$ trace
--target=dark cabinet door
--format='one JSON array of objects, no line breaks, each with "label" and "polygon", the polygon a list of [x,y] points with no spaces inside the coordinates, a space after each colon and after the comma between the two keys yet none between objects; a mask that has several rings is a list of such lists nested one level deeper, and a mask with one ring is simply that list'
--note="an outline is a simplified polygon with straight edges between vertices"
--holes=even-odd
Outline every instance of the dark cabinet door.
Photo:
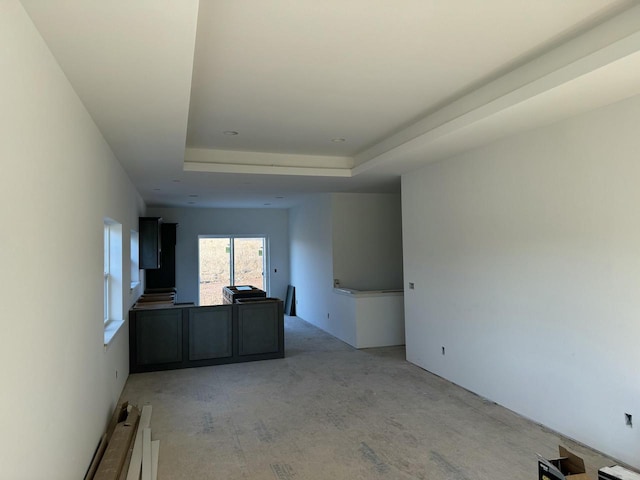
[{"label": "dark cabinet door", "polygon": [[230,304],[228,307],[217,306],[213,307],[201,307],[189,309],[189,361],[231,357],[233,353],[232,348],[232,308]]},{"label": "dark cabinet door", "polygon": [[279,306],[282,302],[258,302],[255,304],[245,304],[238,308],[238,329],[239,355],[247,355],[271,353],[279,352],[279,334],[280,336]]},{"label": "dark cabinet door", "polygon": [[146,282],[145,287],[150,289],[157,288],[171,288],[176,286],[175,279],[175,252],[177,224],[173,223],[161,223],[161,239],[160,268],[150,270],[146,272],[145,277]]},{"label": "dark cabinet door", "polygon": [[161,229],[162,219],[159,217],[139,217],[139,260],[141,269],[156,269],[160,268],[161,262],[160,256],[162,247],[161,238]]},{"label": "dark cabinet door", "polygon": [[183,309],[175,308],[159,310],[143,310],[136,312],[135,326],[136,330],[136,364],[140,366],[181,362],[183,353],[182,348],[183,335],[182,318]]}]

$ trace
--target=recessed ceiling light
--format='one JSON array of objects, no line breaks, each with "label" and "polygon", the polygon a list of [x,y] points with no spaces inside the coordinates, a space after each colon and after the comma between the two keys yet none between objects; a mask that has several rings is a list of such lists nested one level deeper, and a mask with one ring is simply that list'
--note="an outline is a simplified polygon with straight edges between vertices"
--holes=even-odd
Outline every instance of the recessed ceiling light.
[{"label": "recessed ceiling light", "polygon": [[277,196],[274,198],[279,199],[283,199],[286,197],[282,196]]},{"label": "recessed ceiling light", "polygon": [[346,139],[344,138],[333,138],[331,141],[335,143],[341,143],[346,141]]},{"label": "recessed ceiling light", "polygon": [[199,196],[196,194],[190,194],[189,197],[193,198],[197,198]]},{"label": "recessed ceiling light", "polygon": [[232,136],[238,135],[240,133],[237,131],[223,131],[224,136],[225,135]]},{"label": "recessed ceiling light", "polygon": [[264,203],[265,206],[267,206],[271,205],[271,203]]}]

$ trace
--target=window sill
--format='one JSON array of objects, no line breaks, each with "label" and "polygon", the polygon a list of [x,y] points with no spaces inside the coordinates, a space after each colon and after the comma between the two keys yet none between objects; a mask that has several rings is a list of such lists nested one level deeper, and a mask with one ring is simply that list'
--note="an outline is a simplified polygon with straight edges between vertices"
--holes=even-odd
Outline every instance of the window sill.
[{"label": "window sill", "polygon": [[123,320],[108,320],[104,325],[104,345],[106,349],[115,337],[117,333],[125,323]]}]

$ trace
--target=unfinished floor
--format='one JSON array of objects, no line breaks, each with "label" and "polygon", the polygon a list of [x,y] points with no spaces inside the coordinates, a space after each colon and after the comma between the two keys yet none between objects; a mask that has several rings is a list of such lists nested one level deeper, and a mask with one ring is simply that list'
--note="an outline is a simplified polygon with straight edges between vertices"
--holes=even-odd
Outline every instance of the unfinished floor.
[{"label": "unfinished floor", "polygon": [[537,478],[536,452],[549,457],[556,457],[558,444],[563,444],[585,459],[591,478],[597,478],[596,469],[615,462],[419,368],[404,360],[404,349],[399,347],[357,350],[295,317],[286,317],[286,359],[130,375],[121,398],[141,406],[149,402],[153,407],[152,425],[153,438],[161,440],[158,478],[162,480],[200,479],[313,480],[339,479],[526,480]]}]

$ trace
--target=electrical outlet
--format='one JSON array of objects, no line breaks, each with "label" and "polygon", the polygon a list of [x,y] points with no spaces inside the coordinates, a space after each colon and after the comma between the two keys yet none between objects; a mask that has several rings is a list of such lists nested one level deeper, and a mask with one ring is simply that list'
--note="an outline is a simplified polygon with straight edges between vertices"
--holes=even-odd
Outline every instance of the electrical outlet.
[{"label": "electrical outlet", "polygon": [[625,424],[630,427],[632,427],[633,426],[632,421],[632,414],[626,413],[625,414]]},{"label": "electrical outlet", "polygon": [[415,284],[413,282],[409,282],[409,289],[413,290],[414,288],[415,290]]}]

